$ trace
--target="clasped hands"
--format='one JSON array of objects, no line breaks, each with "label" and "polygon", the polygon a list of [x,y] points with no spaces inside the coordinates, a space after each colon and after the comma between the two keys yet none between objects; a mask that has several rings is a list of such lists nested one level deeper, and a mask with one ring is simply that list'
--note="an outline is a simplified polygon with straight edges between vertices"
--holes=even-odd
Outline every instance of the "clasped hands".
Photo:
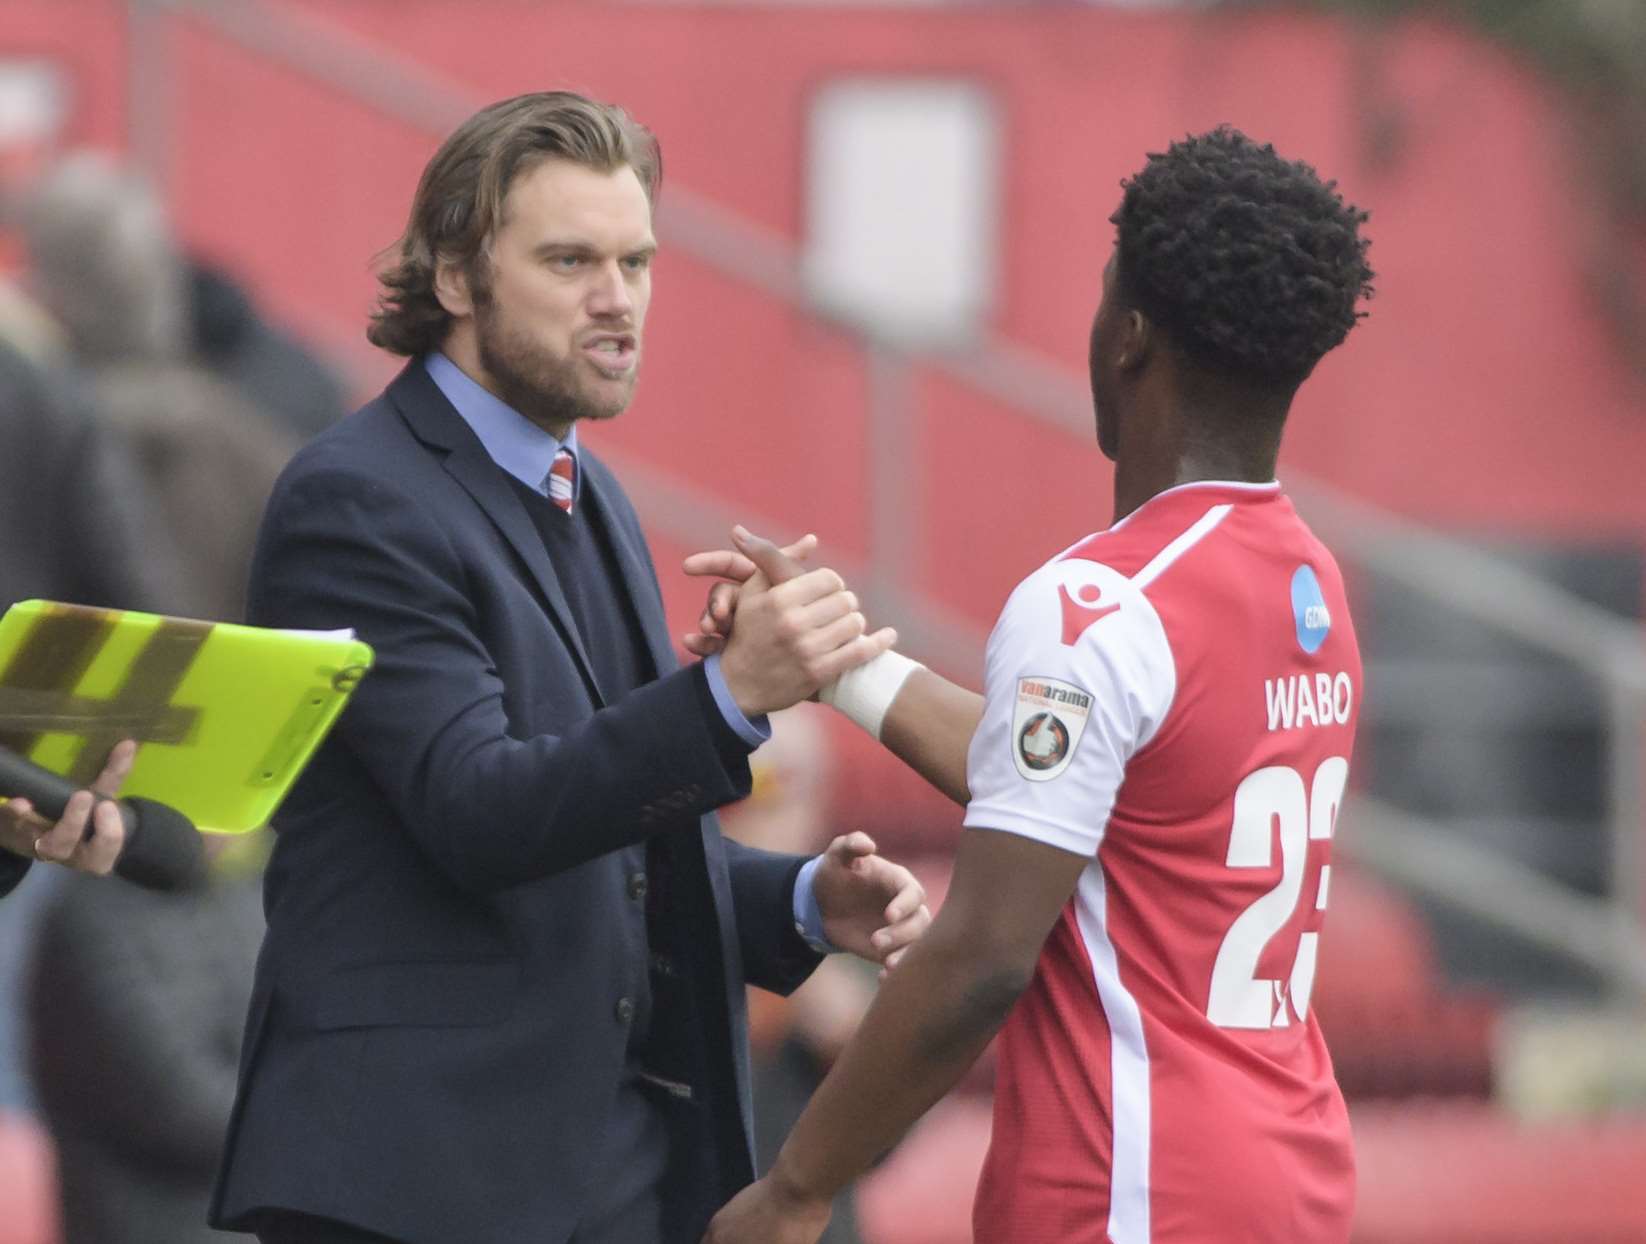
[{"label": "clasped hands", "polygon": [[[737,526],[732,535],[740,550],[694,554],[685,561],[686,573],[735,580],[711,590],[710,609],[721,614],[717,626],[706,611],[700,632],[683,638],[686,649],[704,658],[718,652],[725,684],[742,712],[751,717],[790,707],[891,647],[898,637],[891,627],[869,633],[856,595],[847,589],[840,575],[827,567],[807,571],[799,564],[817,545],[810,535],[783,551]],[[733,610],[737,618],[735,632],[730,628]]]}]

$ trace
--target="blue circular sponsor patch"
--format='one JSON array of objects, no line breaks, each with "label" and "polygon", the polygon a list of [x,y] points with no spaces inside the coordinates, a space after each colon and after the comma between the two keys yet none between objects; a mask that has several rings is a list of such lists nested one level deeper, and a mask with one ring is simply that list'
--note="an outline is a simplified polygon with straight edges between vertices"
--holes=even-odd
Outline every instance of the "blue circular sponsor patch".
[{"label": "blue circular sponsor patch", "polygon": [[1305,564],[1298,567],[1291,580],[1291,597],[1298,643],[1305,652],[1312,654],[1320,648],[1329,633],[1331,620],[1318,579],[1311,567]]}]

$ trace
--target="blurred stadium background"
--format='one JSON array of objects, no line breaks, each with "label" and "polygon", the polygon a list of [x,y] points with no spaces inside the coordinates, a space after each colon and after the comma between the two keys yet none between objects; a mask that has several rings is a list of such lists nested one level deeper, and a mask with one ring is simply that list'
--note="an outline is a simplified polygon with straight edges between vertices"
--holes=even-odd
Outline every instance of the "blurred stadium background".
[{"label": "blurred stadium background", "polygon": [[[483,102],[556,85],[620,102],[661,136],[667,168],[647,366],[635,408],[590,438],[620,473],[646,520],[677,630],[696,615],[701,589],[672,571],[685,551],[719,545],[733,520],[785,537],[818,530],[827,554],[915,655],[975,686],[986,629],[1019,576],[1109,514],[1108,473],[1092,442],[1083,356],[1120,179],[1174,137],[1227,121],[1332,175],[1370,215],[1378,290],[1370,318],[1301,391],[1281,478],[1350,573],[1369,682],[1316,1001],[1355,1120],[1361,1167],[1358,1242],[1646,1241],[1646,648],[1642,644],[1646,442],[1646,5],[1637,0],[1443,0],[767,3],[643,0],[0,0],[0,332],[43,372],[92,373],[105,405],[114,384],[43,312],[26,208],[61,157],[88,147],[114,156],[156,190],[180,255],[248,292],[274,337],[321,360],[350,402],[373,393],[395,370],[363,340],[374,254],[397,238],[417,175],[438,139]],[[792,728],[805,742],[770,759],[756,797],[803,805],[809,834],[864,827],[940,885],[959,816],[851,729],[826,716]],[[840,1236],[872,1244],[964,1244],[970,1191],[988,1129],[986,1066],[865,1181]],[[32,1111],[16,983],[6,991],[0,1134],[0,1244],[51,1244],[61,1238],[50,1131]],[[825,1065],[859,982],[833,1004],[757,1009],[756,1041],[792,1092]],[[5,972],[20,980],[30,922],[53,883],[37,876],[0,917]],[[131,419],[109,419],[136,458],[152,510],[174,501]],[[214,432],[237,442],[302,422],[266,408]],[[203,357],[214,322],[196,281],[192,351]]]}]

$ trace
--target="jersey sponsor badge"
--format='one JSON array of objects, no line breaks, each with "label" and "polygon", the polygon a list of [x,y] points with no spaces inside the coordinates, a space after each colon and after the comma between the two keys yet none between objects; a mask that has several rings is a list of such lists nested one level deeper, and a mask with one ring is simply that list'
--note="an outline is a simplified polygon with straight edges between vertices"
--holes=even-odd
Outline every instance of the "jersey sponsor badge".
[{"label": "jersey sponsor badge", "polygon": [[1058,777],[1068,766],[1088,722],[1092,704],[1092,695],[1071,683],[1038,676],[1025,676],[1018,679],[1012,731],[1013,760],[1020,774],[1030,781],[1045,781]]},{"label": "jersey sponsor badge", "polygon": [[1298,643],[1305,653],[1313,654],[1322,646],[1330,631],[1331,619],[1318,578],[1310,566],[1305,564],[1298,567],[1293,576],[1291,584],[1291,599]]}]

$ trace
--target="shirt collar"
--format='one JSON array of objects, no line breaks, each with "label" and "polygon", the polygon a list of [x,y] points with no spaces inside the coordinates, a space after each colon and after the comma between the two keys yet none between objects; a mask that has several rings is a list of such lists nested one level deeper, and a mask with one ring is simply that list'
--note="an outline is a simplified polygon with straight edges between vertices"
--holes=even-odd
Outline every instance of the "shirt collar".
[{"label": "shirt collar", "polygon": [[1261,483],[1244,481],[1196,480],[1167,488],[1149,498],[1128,514],[1111,525],[1109,531],[1120,529],[1139,513],[1183,494],[1198,494],[1213,504],[1219,501],[1238,502],[1281,496],[1281,486],[1278,480]]},{"label": "shirt collar", "polygon": [[[504,471],[541,494],[547,495],[546,479],[557,452],[564,447],[576,457],[578,450],[575,424],[563,442],[535,424],[479,384],[440,351],[432,351],[422,361],[430,377],[481,442],[490,457]],[[575,495],[581,491],[581,470],[574,474]]]}]

